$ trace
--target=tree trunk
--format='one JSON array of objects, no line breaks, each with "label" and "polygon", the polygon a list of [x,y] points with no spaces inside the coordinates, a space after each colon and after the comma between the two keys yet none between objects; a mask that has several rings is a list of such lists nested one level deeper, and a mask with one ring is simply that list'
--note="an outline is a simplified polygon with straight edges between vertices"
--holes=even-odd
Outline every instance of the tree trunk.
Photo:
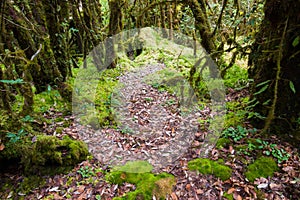
[{"label": "tree trunk", "polygon": [[249,70],[249,77],[255,80],[251,90],[251,97],[256,104],[253,111],[265,117],[265,120],[253,119],[254,125],[260,128],[264,128],[264,132],[272,131],[272,133],[282,134],[293,133],[294,138],[300,137],[296,130],[299,130],[300,108],[300,42],[299,44],[300,36],[300,0],[267,0],[265,6],[265,18],[262,23],[259,33],[257,34],[255,43],[252,48],[252,52],[249,61],[251,67]]}]

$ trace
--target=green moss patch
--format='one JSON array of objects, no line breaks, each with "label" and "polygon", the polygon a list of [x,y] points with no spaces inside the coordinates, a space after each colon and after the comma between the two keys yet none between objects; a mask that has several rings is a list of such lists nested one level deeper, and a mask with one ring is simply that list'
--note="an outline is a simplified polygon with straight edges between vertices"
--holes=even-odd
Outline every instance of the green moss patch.
[{"label": "green moss patch", "polygon": [[250,181],[253,182],[256,178],[263,177],[273,176],[274,172],[278,171],[278,167],[276,161],[273,159],[269,157],[260,157],[251,164],[249,165],[247,170],[245,174],[246,178]]},{"label": "green moss patch", "polygon": [[224,197],[228,200],[234,200],[233,195],[234,194],[229,194],[225,192],[223,195],[223,197]]},{"label": "green moss patch", "polygon": [[[113,170],[113,171],[106,175],[106,180],[114,184],[121,184],[126,182],[136,185],[136,190],[128,193],[121,197],[114,198],[114,200],[129,199],[129,200],[142,199],[151,199],[154,195],[158,199],[165,199],[166,195],[172,193],[172,188],[176,181],[175,180],[174,176],[166,173],[162,173],[157,175],[149,172],[139,173],[133,173]],[[137,169],[138,165],[139,166],[143,167],[137,171],[146,171],[150,170],[150,165],[143,161],[138,161],[136,162],[130,162],[122,167],[119,167],[119,169],[133,171],[131,170]]]},{"label": "green moss patch", "polygon": [[46,174],[60,173],[68,169],[78,163],[86,159],[88,154],[88,149],[86,144],[81,141],[72,140],[72,139],[66,136],[62,140],[54,136],[38,135],[33,138],[32,141],[24,140],[17,143],[10,143],[1,153],[0,159],[7,160],[15,159],[16,160],[20,160],[24,167],[25,172],[32,173],[42,173]]},{"label": "green moss patch", "polygon": [[216,144],[216,148],[221,149],[225,147],[228,147],[231,142],[230,139],[226,138],[219,138]]},{"label": "green moss patch", "polygon": [[203,174],[210,174],[214,175],[224,181],[225,180],[229,179],[231,177],[232,169],[229,167],[225,165],[224,165],[222,160],[214,161],[209,159],[203,158],[198,158],[188,162],[188,168],[191,170],[196,170]]},{"label": "green moss patch", "polygon": [[114,169],[114,171],[119,171],[131,173],[140,173],[151,172],[153,168],[147,161],[130,161],[125,164],[126,165],[120,166],[116,166]]}]

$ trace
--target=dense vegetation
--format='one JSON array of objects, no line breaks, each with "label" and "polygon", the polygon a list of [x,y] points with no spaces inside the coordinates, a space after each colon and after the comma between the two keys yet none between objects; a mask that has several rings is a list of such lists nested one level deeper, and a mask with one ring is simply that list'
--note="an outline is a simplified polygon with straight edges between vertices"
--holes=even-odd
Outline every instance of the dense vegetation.
[{"label": "dense vegetation", "polygon": [[[267,188],[279,190],[286,199],[295,199],[299,194],[299,158],[298,154],[300,137],[300,80],[299,56],[300,48],[300,0],[257,0],[253,1],[237,0],[188,0],[184,1],[174,0],[167,1],[155,0],[88,0],[63,0],[59,1],[39,0],[2,0],[0,4],[0,91],[0,157],[1,183],[0,198],[10,199],[21,198],[29,199],[33,198],[56,199],[85,198],[100,199],[165,199],[181,199],[198,196],[203,199],[206,194],[200,186],[193,188],[192,180],[212,181],[206,184],[220,184],[221,190],[212,192],[228,199],[255,198],[276,198]],[[106,137],[124,149],[132,150],[137,154],[152,145],[150,140],[133,136],[137,130],[129,127],[130,122],[118,119],[122,101],[121,92],[127,86],[120,80],[143,66],[164,66],[163,70],[140,78],[143,83],[140,94],[137,82],[132,83],[136,91],[132,105],[130,120],[143,125],[149,123],[147,106],[159,105],[170,117],[186,111],[187,115],[195,112],[185,105],[196,104],[197,130],[193,133],[189,148],[174,162],[159,169],[144,161],[131,162],[115,168],[102,160],[96,149],[103,145]],[[39,176],[54,176],[61,181],[62,195],[51,180]],[[166,128],[165,141],[171,140],[177,130],[175,126]],[[212,144],[204,158],[202,144]],[[280,174],[291,180],[281,183],[278,178]],[[186,184],[187,173],[191,173],[191,183]],[[104,130],[106,136],[99,136],[97,130]],[[275,176],[265,187],[266,178]],[[244,188],[244,192],[234,189],[237,185]],[[21,177],[19,182],[12,179],[15,175]],[[52,187],[49,191],[41,188]],[[235,183],[237,176],[240,183]],[[215,132],[209,135],[211,129]]]}]

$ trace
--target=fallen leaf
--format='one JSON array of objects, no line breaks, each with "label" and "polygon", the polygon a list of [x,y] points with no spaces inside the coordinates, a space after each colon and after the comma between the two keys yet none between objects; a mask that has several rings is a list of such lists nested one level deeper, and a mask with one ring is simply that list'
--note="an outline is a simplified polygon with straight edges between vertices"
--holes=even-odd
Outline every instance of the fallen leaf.
[{"label": "fallen leaf", "polygon": [[177,195],[173,192],[171,195],[172,200],[178,200],[178,199]]},{"label": "fallen leaf", "polygon": [[196,192],[198,195],[201,194],[205,193],[204,192],[203,190],[199,189],[197,189]]},{"label": "fallen leaf", "polygon": [[256,186],[258,187],[256,188],[260,189],[264,189],[268,187],[268,183],[262,183]]},{"label": "fallen leaf", "polygon": [[5,148],[4,144],[0,144],[0,151],[1,151]]},{"label": "fallen leaf", "polygon": [[57,189],[60,187],[54,187],[50,189],[49,188],[49,192],[59,192],[61,190]]},{"label": "fallen leaf", "polygon": [[191,189],[191,185],[189,184],[187,184],[186,187],[187,190],[190,190]]},{"label": "fallen leaf", "polygon": [[84,185],[80,185],[77,190],[80,194],[81,193],[85,190],[85,186]]},{"label": "fallen leaf", "polygon": [[271,190],[278,190],[281,186],[281,185],[273,183],[270,183],[269,185]]},{"label": "fallen leaf", "polygon": [[235,190],[235,188],[230,188],[227,192],[228,194],[232,194]]},{"label": "fallen leaf", "polygon": [[234,192],[233,196],[235,200],[242,200],[242,197],[236,192]]}]

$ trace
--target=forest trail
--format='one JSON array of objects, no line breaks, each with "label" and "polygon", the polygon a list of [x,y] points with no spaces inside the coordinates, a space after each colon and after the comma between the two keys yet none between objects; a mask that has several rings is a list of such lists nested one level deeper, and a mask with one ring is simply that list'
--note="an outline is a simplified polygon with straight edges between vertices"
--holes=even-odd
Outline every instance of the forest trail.
[{"label": "forest trail", "polygon": [[[111,98],[111,104],[114,114],[114,119],[118,124],[118,128],[107,128],[95,130],[78,124],[78,128],[79,138],[88,144],[90,152],[102,163],[112,165],[124,165],[127,161],[146,160],[154,167],[155,171],[159,171],[162,167],[173,164],[190,147],[196,133],[199,128],[197,121],[200,115],[202,115],[200,110],[191,107],[195,105],[195,99],[182,98],[178,95],[178,91],[173,93],[168,92],[167,86],[162,84],[169,82],[168,78],[159,80],[161,83],[155,82],[154,77],[158,75],[156,73],[166,68],[163,64],[158,64],[154,65],[149,65],[136,69],[118,77],[120,88],[115,91]],[[168,86],[177,87],[187,90],[188,84],[184,83],[178,86],[176,82]],[[146,83],[149,78],[151,83]],[[180,77],[182,81],[184,77]]]}]

